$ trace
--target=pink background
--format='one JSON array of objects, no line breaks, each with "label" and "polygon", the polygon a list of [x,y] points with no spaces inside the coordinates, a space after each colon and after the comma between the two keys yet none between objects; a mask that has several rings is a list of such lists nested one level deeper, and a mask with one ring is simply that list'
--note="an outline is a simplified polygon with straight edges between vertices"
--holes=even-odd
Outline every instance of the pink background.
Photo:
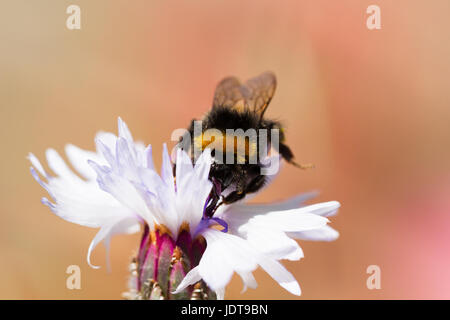
[{"label": "pink background", "polygon": [[[71,224],[53,215],[38,201],[46,193],[31,177],[26,156],[30,150],[43,160],[45,148],[53,147],[62,153],[67,142],[92,150],[94,134],[100,129],[116,132],[116,120],[119,115],[127,122],[136,138],[154,145],[155,162],[160,165],[162,142],[169,142],[172,129],[186,127],[193,117],[201,117],[210,107],[215,84],[224,76],[235,75],[245,79],[266,70],[273,70],[278,78],[278,89],[266,116],[283,120],[287,128],[287,139],[299,162],[317,164],[314,170],[303,171],[285,165],[278,179],[253,201],[261,202],[281,199],[311,190],[321,190],[317,201],[339,200],[343,207],[331,225],[342,233],[338,241],[331,243],[301,242],[306,257],[301,261],[284,263],[302,285],[303,293],[300,299],[355,299],[450,298],[450,197],[450,97],[449,93],[450,57],[450,1],[391,1],[265,1],[156,0],[152,1],[28,1],[10,0],[0,3],[0,89],[2,152],[0,195],[0,299],[117,299],[126,288],[127,264],[138,245],[139,235],[115,237],[112,242],[111,258],[113,271],[90,269],[86,262],[87,247],[97,231]],[[259,269],[255,275],[260,287],[240,295],[241,281],[236,276],[227,290],[227,298],[295,299]],[[66,267],[72,264],[80,265],[82,272],[82,290],[66,290]],[[65,27],[66,9],[71,3],[81,6],[82,29],[71,31]],[[380,5],[382,30],[371,31],[366,28],[366,8],[372,4]],[[371,263],[381,267],[381,290],[368,290],[366,269]],[[93,263],[105,265],[104,251],[101,245],[93,254]]]}]

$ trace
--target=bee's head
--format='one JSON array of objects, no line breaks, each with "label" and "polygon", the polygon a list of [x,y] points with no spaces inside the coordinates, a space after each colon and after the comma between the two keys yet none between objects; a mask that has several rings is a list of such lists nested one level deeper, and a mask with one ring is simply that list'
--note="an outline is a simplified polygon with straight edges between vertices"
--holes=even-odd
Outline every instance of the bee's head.
[{"label": "bee's head", "polygon": [[225,190],[226,189],[233,184],[234,180],[233,167],[233,165],[229,165],[222,163],[221,163],[214,161],[211,166],[209,175],[209,179],[212,181],[214,180],[221,185],[221,190]]}]

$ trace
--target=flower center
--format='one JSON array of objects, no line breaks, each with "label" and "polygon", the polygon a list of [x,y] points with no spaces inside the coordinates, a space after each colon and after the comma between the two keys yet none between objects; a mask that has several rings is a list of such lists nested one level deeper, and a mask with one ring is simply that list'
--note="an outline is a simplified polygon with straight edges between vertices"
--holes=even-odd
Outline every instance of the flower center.
[{"label": "flower center", "polygon": [[168,299],[192,299],[196,298],[207,299],[215,299],[215,294],[209,290],[205,284],[201,281],[194,286],[189,287],[177,294],[171,294],[181,282],[186,274],[199,263],[201,257],[206,248],[206,241],[202,236],[192,239],[190,231],[182,229],[179,234],[176,241],[161,226],[156,226],[154,230],[150,231],[149,226],[145,225],[144,231],[137,256],[133,259],[132,268],[132,279],[135,289],[134,298],[139,299],[151,300]]}]

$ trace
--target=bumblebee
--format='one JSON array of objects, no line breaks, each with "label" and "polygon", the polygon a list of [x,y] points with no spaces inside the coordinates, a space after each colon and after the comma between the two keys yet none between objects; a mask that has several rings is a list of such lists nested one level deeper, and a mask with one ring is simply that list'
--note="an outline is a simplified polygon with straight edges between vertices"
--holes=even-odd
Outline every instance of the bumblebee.
[{"label": "bumblebee", "polygon": [[[194,150],[202,151],[206,148],[211,148],[214,161],[210,169],[209,178],[214,184],[206,210],[208,215],[212,216],[216,208],[223,203],[229,204],[242,199],[248,194],[256,192],[262,188],[267,181],[267,176],[260,173],[263,166],[262,147],[267,151],[272,148],[288,162],[300,168],[307,168],[311,165],[300,165],[294,162],[294,156],[292,151],[285,143],[285,138],[281,123],[264,117],[265,112],[275,92],[276,86],[276,76],[270,72],[266,72],[251,79],[242,84],[236,77],[225,77],[216,87],[211,110],[204,117],[201,122],[193,119],[185,135],[181,137],[178,146],[190,153],[193,163],[196,158]],[[278,143],[272,145],[272,139],[269,134],[263,142],[260,135],[256,135],[255,139],[249,136],[229,135],[228,131],[255,132],[260,132],[262,128],[271,133],[273,129],[278,129]],[[228,161],[222,161],[225,156]]]}]

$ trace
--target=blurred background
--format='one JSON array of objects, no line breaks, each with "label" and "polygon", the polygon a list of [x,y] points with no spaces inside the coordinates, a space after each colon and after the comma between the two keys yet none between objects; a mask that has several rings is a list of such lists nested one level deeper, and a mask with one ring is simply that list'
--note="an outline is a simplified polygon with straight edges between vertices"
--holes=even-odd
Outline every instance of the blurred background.
[{"label": "blurred background", "polygon": [[[337,241],[330,243],[301,242],[306,257],[298,262],[284,263],[302,285],[303,294],[300,299],[387,299],[450,298],[450,58],[450,38],[449,1],[380,0],[304,1],[213,1],[201,0],[105,1],[49,1],[2,0],[0,4],[0,104],[2,147],[0,195],[0,299],[119,299],[126,289],[127,265],[139,243],[140,235],[116,236],[112,241],[112,272],[91,269],[86,262],[87,248],[97,231],[66,222],[52,214],[39,200],[47,193],[31,178],[26,154],[33,152],[43,161],[45,148],[52,147],[63,153],[64,145],[69,142],[87,149],[94,149],[93,137],[99,129],[116,132],[117,117],[121,116],[129,125],[135,138],[153,144],[156,164],[160,164],[162,142],[169,142],[173,129],[186,127],[193,117],[201,117],[210,107],[215,85],[225,76],[234,75],[245,79],[271,69],[278,77],[278,89],[266,115],[283,121],[287,128],[287,139],[299,162],[315,162],[316,169],[303,171],[287,165],[271,186],[255,198],[255,202],[274,201],[312,190],[321,190],[317,201],[339,200],[343,206],[331,223],[342,235]],[[255,275],[260,287],[241,295],[242,282],[235,276],[225,295],[230,299],[297,299],[276,284],[267,274],[258,270]],[[66,290],[66,267],[73,264],[81,266],[82,290]],[[75,3],[81,7],[81,30],[66,29],[66,7]],[[374,3],[381,8],[381,30],[368,30],[366,8]],[[368,290],[366,269],[370,264],[381,267],[381,290]],[[105,265],[105,250],[100,245],[93,255],[94,264]]]}]

